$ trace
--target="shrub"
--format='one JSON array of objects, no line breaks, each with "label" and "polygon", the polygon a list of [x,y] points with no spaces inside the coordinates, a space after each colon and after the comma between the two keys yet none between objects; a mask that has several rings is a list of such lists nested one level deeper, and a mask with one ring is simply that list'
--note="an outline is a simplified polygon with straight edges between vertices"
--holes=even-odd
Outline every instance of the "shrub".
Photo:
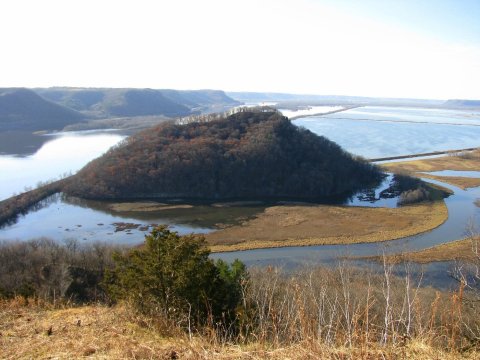
[{"label": "shrub", "polygon": [[401,205],[411,204],[421,202],[430,199],[428,191],[424,188],[422,187],[418,187],[420,188],[405,191],[401,193],[400,198],[399,196],[398,204]]},{"label": "shrub", "polygon": [[166,226],[160,226],[153,229],[150,234],[146,236],[145,247],[133,249],[124,254],[116,253],[113,257],[116,266],[106,274],[105,282],[113,300],[123,299],[128,301],[143,313],[151,314],[160,313],[168,319],[173,320],[182,326],[198,326],[232,321],[235,317],[235,310],[241,299],[240,282],[245,273],[245,267],[241,262],[237,261],[231,266],[223,262],[214,263],[209,257],[210,251],[205,245],[204,238],[192,235],[180,236],[175,232],[169,231]]}]

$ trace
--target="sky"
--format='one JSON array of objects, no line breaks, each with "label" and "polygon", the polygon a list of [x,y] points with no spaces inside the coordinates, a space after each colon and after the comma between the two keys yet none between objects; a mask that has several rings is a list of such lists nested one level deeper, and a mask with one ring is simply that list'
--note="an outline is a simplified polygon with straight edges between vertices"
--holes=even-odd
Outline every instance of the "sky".
[{"label": "sky", "polygon": [[308,94],[422,98],[431,99],[480,99],[480,0],[181,0],[1,0],[0,5],[0,87],[118,87],[190,89],[221,89],[227,91],[251,91]]}]

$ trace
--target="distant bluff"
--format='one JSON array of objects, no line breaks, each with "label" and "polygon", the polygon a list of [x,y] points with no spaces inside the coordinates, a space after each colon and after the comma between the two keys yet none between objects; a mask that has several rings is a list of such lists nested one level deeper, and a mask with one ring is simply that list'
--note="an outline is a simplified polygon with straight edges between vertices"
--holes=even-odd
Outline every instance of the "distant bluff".
[{"label": "distant bluff", "polygon": [[355,158],[340,148],[336,143],[294,125],[278,111],[243,111],[211,121],[193,122],[183,125],[167,123],[137,134],[99,158],[91,162],[75,175],[64,191],[68,194],[85,198],[107,199],[148,198],[176,198],[205,200],[212,199],[257,199],[276,198],[315,199],[349,193],[376,182],[381,178],[381,174],[375,166]]},{"label": "distant bluff", "polygon": [[86,116],[76,111],[54,103],[47,100],[38,95],[34,91],[23,88],[0,88],[0,131],[22,130],[26,131],[49,130],[61,129],[67,125],[80,122],[86,118]]}]

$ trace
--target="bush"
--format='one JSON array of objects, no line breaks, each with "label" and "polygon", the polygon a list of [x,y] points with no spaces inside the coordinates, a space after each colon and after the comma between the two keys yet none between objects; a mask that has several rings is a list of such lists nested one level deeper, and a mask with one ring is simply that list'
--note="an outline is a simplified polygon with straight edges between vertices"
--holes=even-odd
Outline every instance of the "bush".
[{"label": "bush", "polygon": [[225,323],[229,326],[235,317],[235,310],[241,299],[240,283],[245,274],[245,266],[237,260],[232,266],[220,261],[216,265],[209,257],[210,252],[206,246],[204,238],[192,235],[180,236],[175,232],[169,231],[166,226],[158,226],[146,237],[145,246],[139,249],[134,249],[124,254],[116,253],[113,257],[116,266],[106,274],[105,282],[113,300],[125,299],[143,313],[151,314],[162,313],[166,319],[173,320],[182,326],[198,326]]},{"label": "bush", "polygon": [[105,293],[100,284],[106,268],[112,267],[111,254],[117,248],[100,243],[81,245],[75,240],[68,240],[64,245],[47,238],[40,238],[24,242],[0,242],[0,298],[13,298],[17,296],[40,298],[46,301],[67,300],[77,303],[85,303],[101,301],[105,300]]},{"label": "bush", "polygon": [[416,203],[421,202],[426,200],[430,200],[430,197],[428,191],[424,188],[422,187],[418,187],[420,188],[405,191],[401,193],[398,202],[399,205],[404,205]]}]

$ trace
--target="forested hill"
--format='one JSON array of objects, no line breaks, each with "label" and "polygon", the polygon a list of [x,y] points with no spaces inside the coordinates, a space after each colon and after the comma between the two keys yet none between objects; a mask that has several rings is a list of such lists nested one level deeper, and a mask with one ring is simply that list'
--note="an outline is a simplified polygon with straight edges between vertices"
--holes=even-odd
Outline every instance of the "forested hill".
[{"label": "forested hill", "polygon": [[20,88],[8,88],[4,89],[0,89],[0,131],[7,130],[46,130],[61,129],[67,125],[82,121],[85,117],[85,115],[49,101],[41,97],[31,90]]},{"label": "forested hill", "polygon": [[297,127],[276,111],[244,111],[209,122],[193,122],[182,126],[171,122],[137,134],[99,158],[91,162],[78,173],[64,190],[67,194],[88,198],[136,198],[141,197],[199,199],[231,199],[235,198],[250,199],[281,198],[314,199],[351,192],[377,181],[382,177],[376,166],[355,159],[336,144],[305,129]]},{"label": "forested hill", "polygon": [[221,90],[180,90],[158,89],[138,89],[126,88],[122,89],[108,88],[39,88],[34,90],[43,97],[60,105],[71,108],[93,117],[98,118],[125,117],[159,115],[170,117],[184,116],[202,112],[208,112],[212,109],[235,106],[242,103],[230,98]]}]

